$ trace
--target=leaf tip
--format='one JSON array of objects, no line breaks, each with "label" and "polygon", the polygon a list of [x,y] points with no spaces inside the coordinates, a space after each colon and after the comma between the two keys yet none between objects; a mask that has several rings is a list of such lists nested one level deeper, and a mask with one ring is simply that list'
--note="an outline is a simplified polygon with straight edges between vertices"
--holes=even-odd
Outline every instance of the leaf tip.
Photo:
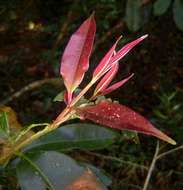
[{"label": "leaf tip", "polygon": [[142,36],[141,37],[142,40],[148,37],[148,34],[146,34]]},{"label": "leaf tip", "polygon": [[132,73],[132,75],[131,73],[129,77],[126,78],[131,79],[135,74],[136,73]]},{"label": "leaf tip", "polygon": [[95,11],[93,11],[90,16],[91,19],[95,19]]},{"label": "leaf tip", "polygon": [[117,40],[117,44],[119,41],[119,39],[120,41],[123,36],[124,35],[122,35],[120,35]]},{"label": "leaf tip", "polygon": [[160,131],[158,133],[160,134],[154,136],[156,136],[157,137],[164,141],[165,141],[170,144],[175,145],[177,144],[176,141],[171,138],[164,133]]},{"label": "leaf tip", "polygon": [[173,145],[176,145],[177,144],[176,141],[170,138],[169,139],[168,137],[167,142]]}]

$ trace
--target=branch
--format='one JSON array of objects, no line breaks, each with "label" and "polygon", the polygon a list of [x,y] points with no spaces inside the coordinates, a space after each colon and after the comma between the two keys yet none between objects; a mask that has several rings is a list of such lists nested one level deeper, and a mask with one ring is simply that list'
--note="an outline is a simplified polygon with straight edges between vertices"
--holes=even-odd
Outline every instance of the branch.
[{"label": "branch", "polygon": [[25,93],[41,86],[45,84],[51,84],[57,86],[62,86],[63,84],[62,80],[58,78],[48,78],[46,79],[35,81],[25,86],[21,89],[10,96],[6,98],[6,99],[1,102],[0,101],[0,106],[4,105],[12,101],[13,100],[18,98]]},{"label": "branch", "polygon": [[135,163],[128,161],[122,160],[122,159],[111,156],[108,156],[101,154],[88,151],[84,151],[84,152],[93,156],[94,156],[108,160],[116,161],[120,163],[126,164],[132,166],[136,168],[140,168],[145,170],[149,170],[148,169],[146,166]]},{"label": "branch", "polygon": [[147,189],[151,176],[156,163],[159,150],[159,141],[157,141],[156,149],[154,154],[153,159],[149,168],[148,174],[147,174],[144,185],[142,190],[147,190]]},{"label": "branch", "polygon": [[166,156],[179,150],[183,149],[183,145],[180,146],[170,150],[166,152],[162,153],[158,155],[159,151],[159,142],[158,140],[155,153],[149,169],[148,174],[145,181],[144,186],[142,190],[147,190],[147,189],[151,176],[156,163],[156,161]]},{"label": "branch", "polygon": [[182,145],[178,147],[177,147],[166,152],[162,153],[157,156],[157,159],[160,159],[166,156],[179,150],[183,149],[183,145]]},{"label": "branch", "polygon": [[137,185],[126,183],[122,181],[122,182],[119,183],[122,184],[125,186],[130,188],[131,186],[131,188],[141,190],[141,187]]}]

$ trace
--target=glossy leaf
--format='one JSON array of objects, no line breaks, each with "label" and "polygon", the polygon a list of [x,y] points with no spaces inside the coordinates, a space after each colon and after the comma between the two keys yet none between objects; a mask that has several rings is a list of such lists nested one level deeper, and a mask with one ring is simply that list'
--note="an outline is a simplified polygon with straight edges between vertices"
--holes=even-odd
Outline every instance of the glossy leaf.
[{"label": "glossy leaf", "polygon": [[91,15],[79,28],[71,37],[64,51],[61,62],[60,72],[64,80],[64,83],[67,89],[68,93],[68,99],[70,103],[72,97],[72,93],[78,86],[81,82],[83,78],[85,73],[88,69],[89,65],[89,58],[92,50],[94,39],[96,28],[95,20],[93,15]]},{"label": "glossy leaf", "polygon": [[154,4],[153,5],[153,9],[154,15],[160,16],[161,15],[165,13],[169,7],[172,1],[173,0],[156,0]]},{"label": "glossy leaf", "polygon": [[73,124],[62,126],[61,128],[57,129],[50,133],[42,137],[28,146],[25,150],[37,151],[44,150],[59,150],[78,149],[87,149],[92,150],[97,149],[101,149],[106,147],[113,143],[116,136],[114,132],[110,130],[97,125],[84,123],[75,123],[77,124]]},{"label": "glossy leaf", "polygon": [[117,64],[114,64],[112,68],[108,71],[98,84],[95,89],[94,94],[94,96],[103,92],[108,86],[111,82],[115,76],[117,72],[119,67],[119,63],[115,63]]},{"label": "glossy leaf", "polygon": [[99,75],[100,77],[102,74],[105,70],[108,65],[109,65],[111,57],[112,57],[115,51],[116,46],[119,41],[121,38],[120,36],[118,39],[108,52],[106,54],[99,63],[95,70],[94,70],[93,74],[93,78]]},{"label": "glossy leaf", "polygon": [[[35,154],[37,153],[26,155],[30,161],[29,163],[27,160],[22,159],[16,168],[17,172],[18,181],[20,186],[22,190],[44,190],[49,187],[45,182],[44,178],[41,176],[45,176],[50,185],[51,186],[56,190],[65,189],[80,176],[82,176],[86,170],[86,169],[78,164],[71,158],[63,154],[56,152],[52,151],[49,151],[41,153]],[[39,168],[40,172],[33,167],[30,163],[30,162],[37,167]]]},{"label": "glossy leaf", "polygon": [[125,84],[126,82],[132,78],[134,74],[131,74],[130,76],[112,85],[106,89],[104,90],[103,91],[101,94],[104,95],[108,94],[113,91],[119,88]]},{"label": "glossy leaf", "polygon": [[181,0],[175,0],[173,6],[173,10],[174,20],[176,25],[179,29],[183,31],[183,1]]},{"label": "glossy leaf", "polygon": [[[21,157],[21,161],[17,164],[16,169],[19,184],[22,190],[44,190],[48,189],[55,190],[76,190],[76,188],[73,189],[72,187],[78,187],[78,183],[86,188],[87,183],[88,181],[88,187],[98,187],[91,190],[99,188],[99,190],[105,190],[106,188],[101,182],[105,180],[110,180],[103,175],[101,177],[101,172],[96,169],[94,170],[98,172],[93,172],[95,167],[90,170],[88,166],[79,164],[70,157],[64,154],[53,151],[47,151],[40,153],[35,153],[27,154]],[[84,187],[78,190],[85,190]],[[109,183],[109,181],[104,182]],[[97,176],[94,174],[97,173]]]},{"label": "glossy leaf", "polygon": [[151,123],[142,116],[137,113],[129,108],[118,103],[114,103],[106,100],[104,100],[93,106],[88,106],[81,108],[78,109],[78,114],[80,115],[81,119],[88,119],[100,124],[113,128],[123,130],[130,130],[135,131],[149,135],[151,135],[161,139],[168,142],[172,144],[176,144],[174,140],[170,138],[159,130],[154,127]]},{"label": "glossy leaf", "polygon": [[129,43],[128,43],[123,47],[111,58],[110,63],[109,65],[111,66],[115,63],[121,59],[134,47],[142,41],[147,37],[149,36],[147,35],[145,35],[141,37]]}]

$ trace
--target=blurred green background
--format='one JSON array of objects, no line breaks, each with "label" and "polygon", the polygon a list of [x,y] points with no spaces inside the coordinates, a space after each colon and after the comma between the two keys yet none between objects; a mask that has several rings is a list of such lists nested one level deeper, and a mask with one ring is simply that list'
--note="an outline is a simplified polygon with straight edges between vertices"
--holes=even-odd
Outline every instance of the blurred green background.
[{"label": "blurred green background", "polygon": [[[53,102],[53,98],[63,89],[62,81],[55,83],[49,81],[51,78],[59,77],[59,62],[63,51],[71,35],[84,20],[94,11],[97,24],[97,31],[94,50],[90,62],[90,68],[86,76],[86,80],[81,86],[86,84],[90,77],[92,70],[108,49],[120,35],[124,35],[118,47],[120,47],[127,42],[145,34],[149,34],[148,38],[134,49],[121,61],[120,70],[115,80],[118,80],[129,75],[129,73],[135,73],[133,79],[120,89],[113,92],[109,97],[136,110],[148,118],[158,127],[177,141],[179,147],[183,139],[183,76],[183,69],[182,65],[183,55],[183,0],[92,0],[88,1],[84,0],[5,0],[7,1],[0,0],[0,100],[0,104],[9,106],[17,113],[19,120],[22,124],[28,124],[38,122],[50,122],[60,112],[64,105],[60,103]],[[89,160],[107,171],[113,178],[112,190],[124,189],[141,189],[142,185],[147,173],[144,169],[130,165],[117,162],[115,160],[96,155],[90,156],[82,152],[74,152],[73,155],[82,160]],[[180,149],[158,161],[149,185],[149,189],[170,190],[183,190],[183,151]],[[111,156],[113,158],[121,158],[132,163],[135,162],[140,164],[149,166],[155,149],[156,141],[154,138],[140,135],[140,143],[135,143],[132,139],[124,141],[123,134],[120,140],[113,146],[98,153]],[[28,91],[13,99],[8,97],[35,81],[48,79],[49,82],[33,87]],[[164,143],[160,143],[163,151],[168,150],[173,147]]]}]

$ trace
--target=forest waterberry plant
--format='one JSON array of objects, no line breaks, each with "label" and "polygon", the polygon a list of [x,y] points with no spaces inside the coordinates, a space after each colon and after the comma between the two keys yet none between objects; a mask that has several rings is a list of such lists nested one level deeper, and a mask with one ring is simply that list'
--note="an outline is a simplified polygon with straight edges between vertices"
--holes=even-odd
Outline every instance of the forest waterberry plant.
[{"label": "forest waterberry plant", "polygon": [[[172,144],[176,144],[174,140],[173,140],[156,128],[148,121],[142,116],[127,107],[115,102],[115,103],[107,99],[99,101],[92,102],[92,100],[95,100],[98,96],[105,95],[116,89],[120,87],[128,81],[133,75],[133,74],[126,78],[110,86],[109,86],[111,82],[115,76],[118,70],[119,66],[119,60],[123,58],[130,50],[146,38],[149,35],[145,35],[127,44],[118,51],[115,51],[117,44],[121,37],[119,38],[98,64],[93,73],[92,78],[88,85],[77,95],[75,95],[75,90],[79,85],[82,81],[85,73],[89,67],[89,60],[92,50],[96,28],[95,20],[92,14],[79,28],[71,37],[63,54],[61,61],[60,73],[64,80],[67,91],[64,96],[65,102],[70,113],[71,109],[76,115],[82,119],[88,119],[94,122],[113,128],[123,130],[123,129],[135,131],[150,135],[156,136],[157,137]],[[95,82],[99,81],[95,89],[93,94],[89,100],[84,103],[80,105],[75,106],[80,99],[88,90]],[[63,113],[55,120],[56,126],[62,122]]]},{"label": "forest waterberry plant", "polygon": [[[66,108],[61,112],[51,124],[40,124],[32,125],[20,132],[15,138],[11,138],[11,142],[7,143],[6,151],[4,153],[0,158],[0,164],[5,164],[15,155],[21,155],[20,151],[25,147],[42,136],[58,128],[64,122],[77,117],[83,120],[87,119],[110,128],[121,130],[127,130],[134,131],[154,136],[171,144],[176,144],[176,142],[165,134],[153,126],[149,121],[139,114],[127,107],[118,103],[105,98],[104,95],[108,94],[125,84],[128,80],[132,78],[134,74],[129,75],[128,77],[114,84],[110,84],[118,71],[119,67],[119,60],[123,58],[130,50],[146,38],[147,34],[127,44],[118,51],[116,53],[116,46],[121,38],[120,36],[114,44],[101,60],[94,70],[91,81],[81,90],[77,90],[84,77],[85,73],[89,67],[89,61],[93,46],[96,29],[96,25],[93,13],[78,29],[71,37],[66,47],[61,60],[60,69],[60,73],[63,79],[67,91],[64,94],[64,100],[66,104]],[[25,134],[33,128],[40,125],[45,126],[43,129],[33,134],[28,139]],[[93,91],[93,94],[87,100],[84,96],[93,85],[98,83]]]}]

